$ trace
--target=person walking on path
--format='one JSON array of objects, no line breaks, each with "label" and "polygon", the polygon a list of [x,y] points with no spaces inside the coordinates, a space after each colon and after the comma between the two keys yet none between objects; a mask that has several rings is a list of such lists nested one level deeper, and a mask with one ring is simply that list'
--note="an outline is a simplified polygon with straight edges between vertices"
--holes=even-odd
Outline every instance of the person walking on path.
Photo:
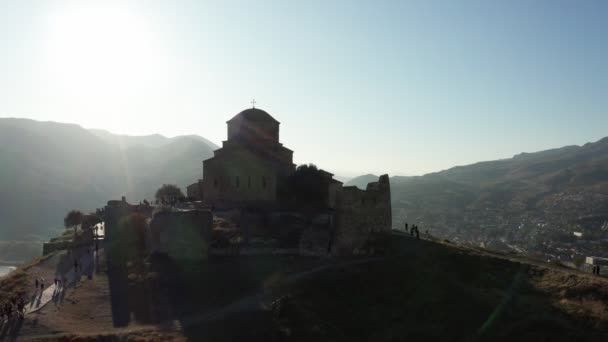
[{"label": "person walking on path", "polygon": [[25,304],[23,298],[20,298],[20,299],[17,305],[17,310],[20,318],[24,318],[25,310]]},{"label": "person walking on path", "polygon": [[37,292],[39,285],[39,280],[37,277],[35,280],[35,286]]}]

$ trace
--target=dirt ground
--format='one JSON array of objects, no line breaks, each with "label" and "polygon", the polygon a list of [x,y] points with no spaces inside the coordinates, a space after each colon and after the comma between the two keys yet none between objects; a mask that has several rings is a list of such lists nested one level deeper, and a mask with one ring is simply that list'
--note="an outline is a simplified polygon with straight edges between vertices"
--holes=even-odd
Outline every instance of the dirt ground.
[{"label": "dirt ground", "polygon": [[[131,335],[138,340],[156,336],[159,327],[134,324],[123,328],[115,328],[113,324],[108,279],[104,269],[105,261],[101,252],[96,271],[91,280],[83,276],[79,282],[66,290],[65,296],[60,300],[50,302],[37,312],[27,315],[19,332],[20,340],[63,340],[70,341],[96,339],[101,336],[108,336]],[[49,259],[42,262],[28,270],[29,278],[33,280],[37,278],[54,279],[56,270],[60,265],[61,256],[65,256],[65,252],[61,252]],[[179,326],[172,327],[165,325],[163,334],[171,334],[173,340],[182,335],[179,331]],[[31,288],[35,288],[33,282]],[[150,340],[157,340],[155,337]]]}]

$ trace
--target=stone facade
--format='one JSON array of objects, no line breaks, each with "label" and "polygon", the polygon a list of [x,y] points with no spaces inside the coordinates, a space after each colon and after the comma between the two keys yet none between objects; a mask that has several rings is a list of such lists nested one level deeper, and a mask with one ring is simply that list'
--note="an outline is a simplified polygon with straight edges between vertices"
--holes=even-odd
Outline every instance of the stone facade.
[{"label": "stone facade", "polygon": [[209,210],[183,210],[179,211],[164,211],[155,213],[149,224],[147,236],[147,249],[150,254],[158,253],[166,255],[175,260],[199,260],[206,259],[208,254],[208,249],[213,221],[212,215]]},{"label": "stone facade", "polygon": [[[130,205],[124,198],[119,201],[108,201],[107,206],[102,210],[105,224],[105,235],[106,245],[111,245],[120,239],[121,235],[119,231],[120,221],[132,214],[140,214],[147,218],[146,231],[146,248],[147,254],[163,254],[177,260],[198,260],[207,258],[213,219],[213,215],[209,210],[201,209],[184,210],[170,209],[162,210],[146,205]],[[49,251],[53,246],[48,246]]]},{"label": "stone facade", "polygon": [[390,187],[388,175],[381,175],[378,182],[373,182],[368,184],[366,190],[361,190],[354,186],[343,187],[341,191],[337,194],[334,232],[332,252],[336,254],[347,254],[363,252],[369,247],[368,243],[371,237],[375,233],[385,233],[390,232],[392,224],[392,217],[390,197]]},{"label": "stone facade", "polygon": [[197,201],[202,200],[202,179],[199,179],[198,181],[194,183],[187,186],[186,189],[186,196],[191,200],[195,200]]},{"label": "stone facade", "polygon": [[119,227],[119,223],[122,218],[134,213],[138,213],[151,218],[153,207],[146,205],[133,205],[128,203],[124,197],[120,200],[112,200],[108,201],[106,206],[103,210],[103,215],[105,231],[105,240],[111,242],[116,239]]},{"label": "stone facade", "polygon": [[279,142],[279,122],[264,111],[254,108],[243,111],[227,122],[228,126],[228,140],[223,142],[222,147],[215,151],[212,158],[203,161],[202,199],[207,205],[215,207],[254,207],[258,206],[271,207],[276,204],[278,187],[281,181],[295,170],[293,162],[293,151],[286,148]]}]

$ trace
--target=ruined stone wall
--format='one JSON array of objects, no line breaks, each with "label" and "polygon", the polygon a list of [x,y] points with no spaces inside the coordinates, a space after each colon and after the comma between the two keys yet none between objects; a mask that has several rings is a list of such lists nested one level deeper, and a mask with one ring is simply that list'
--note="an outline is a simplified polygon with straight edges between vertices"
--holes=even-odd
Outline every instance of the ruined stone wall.
[{"label": "ruined stone wall", "polygon": [[185,211],[182,210],[178,211],[171,211],[159,212],[154,215],[150,222],[147,234],[147,248],[149,253],[159,253],[164,254],[175,260],[202,260],[207,258],[208,254],[208,249],[213,221],[213,214],[208,210],[191,210]]},{"label": "ruined stone wall", "polygon": [[189,199],[196,200],[202,200],[202,179],[199,179],[198,181],[194,183],[187,186],[186,188],[187,196]]},{"label": "ruined stone wall", "polygon": [[105,241],[111,241],[117,237],[118,226],[121,219],[133,213],[139,213],[148,217],[152,215],[153,207],[146,205],[130,205],[123,196],[122,200],[114,200],[108,201],[106,206],[103,210],[103,216],[105,231]]},{"label": "ruined stone wall", "polygon": [[327,207],[332,209],[336,207],[337,203],[337,198],[339,194],[342,190],[342,183],[340,182],[331,182],[328,186],[328,192]]},{"label": "ruined stone wall", "polygon": [[332,253],[337,254],[356,254],[364,251],[368,248],[371,235],[378,232],[390,232],[392,221],[392,214],[390,198],[390,187],[388,175],[381,175],[378,182],[369,183],[365,191],[353,186],[343,187],[341,192],[337,194],[336,204],[335,227],[333,239]]}]

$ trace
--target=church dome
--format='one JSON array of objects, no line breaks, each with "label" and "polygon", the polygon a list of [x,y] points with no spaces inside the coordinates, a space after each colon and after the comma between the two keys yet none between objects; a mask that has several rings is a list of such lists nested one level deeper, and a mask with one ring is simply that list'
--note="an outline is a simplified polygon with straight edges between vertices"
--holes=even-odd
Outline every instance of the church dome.
[{"label": "church dome", "polygon": [[239,113],[229,120],[228,123],[233,121],[240,120],[250,121],[257,122],[265,122],[280,123],[265,111],[257,108],[250,108],[245,110],[244,110]]}]

